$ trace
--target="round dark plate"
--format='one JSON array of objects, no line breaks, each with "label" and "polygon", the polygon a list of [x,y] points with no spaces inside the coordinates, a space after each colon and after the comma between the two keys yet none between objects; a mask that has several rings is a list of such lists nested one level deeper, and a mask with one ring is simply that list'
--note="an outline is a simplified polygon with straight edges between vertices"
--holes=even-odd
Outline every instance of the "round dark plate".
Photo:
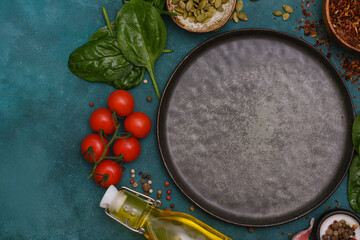
[{"label": "round dark plate", "polygon": [[171,177],[184,194],[205,211],[225,221],[239,225],[261,227],[276,225],[296,219],[316,208],[332,194],[345,176],[351,162],[353,151],[351,136],[351,127],[355,116],[351,98],[345,85],[336,69],[325,56],[309,44],[293,36],[271,30],[251,29],[234,31],[219,35],[203,43],[186,56],[176,69],[165,87],[158,111],[157,126],[158,143],[163,161]]}]

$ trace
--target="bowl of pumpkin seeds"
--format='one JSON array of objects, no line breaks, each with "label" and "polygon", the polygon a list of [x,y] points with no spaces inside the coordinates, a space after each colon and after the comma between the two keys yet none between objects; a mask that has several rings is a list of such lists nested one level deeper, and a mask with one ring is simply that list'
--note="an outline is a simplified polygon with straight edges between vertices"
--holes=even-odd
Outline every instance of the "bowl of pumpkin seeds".
[{"label": "bowl of pumpkin seeds", "polygon": [[186,30],[193,32],[200,32],[198,33],[214,31],[218,29],[224,25],[229,19],[232,15],[236,5],[236,0],[167,0],[167,5],[168,11],[177,13],[177,16],[172,16],[172,18],[177,25]]}]

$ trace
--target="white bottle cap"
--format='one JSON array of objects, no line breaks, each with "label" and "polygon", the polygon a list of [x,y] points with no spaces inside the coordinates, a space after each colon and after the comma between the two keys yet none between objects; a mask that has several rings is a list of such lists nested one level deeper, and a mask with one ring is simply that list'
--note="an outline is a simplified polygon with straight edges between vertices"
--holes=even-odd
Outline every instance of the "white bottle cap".
[{"label": "white bottle cap", "polygon": [[100,207],[102,208],[106,208],[106,207],[110,206],[110,205],[115,198],[118,193],[118,191],[115,186],[111,185],[107,190],[104,195],[100,203]]}]

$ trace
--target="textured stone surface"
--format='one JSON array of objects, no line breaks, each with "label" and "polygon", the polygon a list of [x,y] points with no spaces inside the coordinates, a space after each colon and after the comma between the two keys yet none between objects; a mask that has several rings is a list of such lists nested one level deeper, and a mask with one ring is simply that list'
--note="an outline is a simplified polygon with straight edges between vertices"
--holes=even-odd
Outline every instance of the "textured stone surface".
[{"label": "textured stone surface", "polygon": [[344,173],[351,156],[351,129],[353,118],[351,103],[345,88],[333,72],[308,49],[279,36],[275,37],[270,34],[260,34],[248,37],[246,33],[229,39],[224,38],[195,53],[195,59],[189,59],[175,76],[165,96],[171,96],[164,112],[163,124],[160,128],[160,136],[166,136],[162,142],[166,145],[166,162],[171,162],[172,172],[179,180],[179,184],[185,187],[187,193],[209,211],[227,220],[244,224],[274,224],[297,216],[315,206],[329,194]]}]

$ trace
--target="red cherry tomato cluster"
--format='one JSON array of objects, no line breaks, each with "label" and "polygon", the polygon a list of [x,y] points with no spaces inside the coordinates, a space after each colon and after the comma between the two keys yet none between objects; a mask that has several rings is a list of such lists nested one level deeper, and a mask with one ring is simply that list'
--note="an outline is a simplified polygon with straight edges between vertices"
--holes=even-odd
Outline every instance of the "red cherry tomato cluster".
[{"label": "red cherry tomato cluster", "polygon": [[[103,187],[108,187],[111,185],[116,185],[122,179],[122,168],[118,162],[131,162],[138,158],[142,149],[138,139],[146,137],[151,132],[151,120],[147,115],[141,112],[133,112],[135,104],[133,96],[125,90],[117,90],[109,95],[107,102],[108,108],[100,108],[95,110],[90,117],[90,127],[96,132],[85,137],[81,145],[81,150],[84,157],[88,162],[96,164],[88,178],[93,177],[97,184]],[[119,117],[125,117],[124,126],[126,133],[119,133]],[[114,156],[108,156],[111,144]],[[106,139],[108,135],[112,135],[110,140]]]}]

